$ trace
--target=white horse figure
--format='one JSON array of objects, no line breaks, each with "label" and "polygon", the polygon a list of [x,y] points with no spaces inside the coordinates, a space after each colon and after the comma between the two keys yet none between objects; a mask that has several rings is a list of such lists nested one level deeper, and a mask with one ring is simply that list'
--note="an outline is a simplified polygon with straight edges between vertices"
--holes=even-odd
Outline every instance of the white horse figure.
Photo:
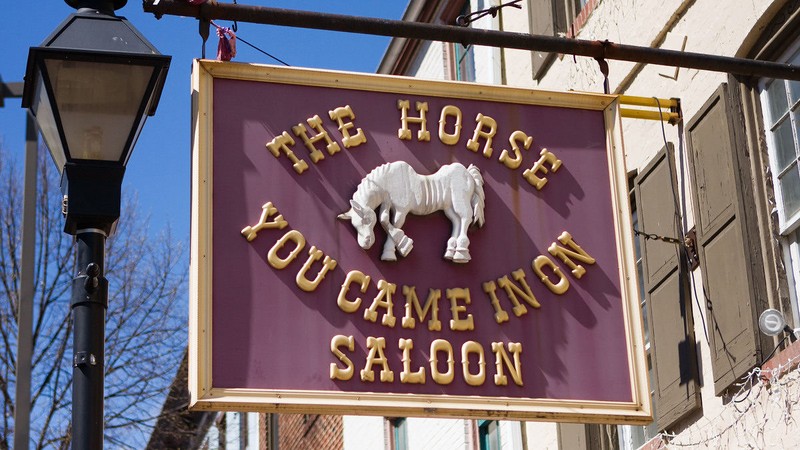
[{"label": "white horse figure", "polygon": [[[484,222],[484,202],[483,179],[478,168],[472,164],[466,169],[460,162],[442,166],[434,175],[418,175],[407,162],[399,161],[384,164],[376,168],[364,177],[350,201],[351,208],[338,216],[339,219],[350,220],[358,235],[358,243],[364,249],[369,249],[375,242],[374,227],[379,215],[381,225],[388,234],[381,257],[385,261],[397,260],[395,249],[403,256],[407,256],[413,247],[413,242],[401,229],[409,213],[417,215],[425,215],[442,210],[452,223],[452,230],[444,257],[458,263],[467,263],[471,258],[468,248],[470,242],[467,236],[467,230],[472,223],[482,226]],[[374,210],[379,207],[378,217]]]}]

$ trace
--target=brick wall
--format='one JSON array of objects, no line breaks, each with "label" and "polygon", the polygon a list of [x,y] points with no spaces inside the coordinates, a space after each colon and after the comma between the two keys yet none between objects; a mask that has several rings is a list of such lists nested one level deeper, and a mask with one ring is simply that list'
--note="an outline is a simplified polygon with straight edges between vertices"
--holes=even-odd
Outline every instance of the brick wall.
[{"label": "brick wall", "polygon": [[339,450],[343,448],[343,425],[341,416],[312,415],[308,414],[283,414],[278,416],[278,437],[280,450],[305,450],[309,449],[326,450]]}]

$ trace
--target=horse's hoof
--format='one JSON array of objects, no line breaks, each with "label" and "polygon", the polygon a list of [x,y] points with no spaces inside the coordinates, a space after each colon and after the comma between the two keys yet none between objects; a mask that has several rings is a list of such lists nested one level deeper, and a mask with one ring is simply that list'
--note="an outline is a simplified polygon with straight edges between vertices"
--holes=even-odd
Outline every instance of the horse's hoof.
[{"label": "horse's hoof", "polygon": [[390,253],[386,253],[381,256],[381,260],[386,261],[395,261],[398,259],[397,258],[394,252]]},{"label": "horse's hoof", "polygon": [[454,253],[453,258],[452,256],[452,261],[458,263],[466,263],[470,261],[471,257],[469,251],[466,249],[461,250],[457,249]]},{"label": "horse's hoof", "polygon": [[407,256],[413,248],[413,240],[404,235],[396,247],[403,257]]},{"label": "horse's hoof", "polygon": [[446,253],[444,254],[444,258],[449,260],[453,260],[455,252],[455,250],[453,249],[447,249]]}]

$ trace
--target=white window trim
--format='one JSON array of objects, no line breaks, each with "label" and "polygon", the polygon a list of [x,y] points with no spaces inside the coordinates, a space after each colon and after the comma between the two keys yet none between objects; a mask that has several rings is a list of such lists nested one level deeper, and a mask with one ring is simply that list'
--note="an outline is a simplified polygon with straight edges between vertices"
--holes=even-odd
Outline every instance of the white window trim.
[{"label": "white window trim", "polygon": [[[773,134],[770,132],[772,119],[768,106],[767,91],[766,86],[772,79],[762,79],[759,84],[760,98],[762,106],[762,115],[765,132],[767,139],[770,166],[770,170],[776,198],[776,208],[779,220],[779,231],[782,235],[787,236],[796,230],[800,225],[800,211],[794,214],[790,217],[786,217],[782,207],[783,201],[783,193],[779,186],[776,155],[774,150],[776,147]],[[777,60],[781,62],[789,61],[793,59],[800,59],[800,40],[798,40]],[[792,126],[792,132],[797,143],[800,143],[800,136],[797,136],[797,128]],[[787,120],[791,120],[790,116]]]},{"label": "white window trim", "polygon": [[[774,189],[776,205],[774,210],[778,216],[778,224],[783,252],[782,258],[786,273],[790,296],[794,324],[800,324],[800,211],[787,218],[782,208],[783,202],[783,194],[778,177],[774,135],[770,132],[772,119],[767,96],[767,85],[772,79],[762,79],[759,83],[760,98],[762,110],[763,125],[767,141],[771,178]],[[787,62],[793,60],[800,60],[800,40],[796,40],[776,61]],[[797,127],[792,127],[792,132],[795,140],[800,146],[800,138]]]}]

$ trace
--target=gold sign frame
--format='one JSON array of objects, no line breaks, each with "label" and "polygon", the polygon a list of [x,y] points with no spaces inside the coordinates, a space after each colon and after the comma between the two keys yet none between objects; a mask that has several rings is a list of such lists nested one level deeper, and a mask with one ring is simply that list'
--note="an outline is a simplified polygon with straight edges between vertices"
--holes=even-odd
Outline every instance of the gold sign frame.
[{"label": "gold sign frame", "polygon": [[[424,80],[411,78],[253,65],[202,60],[195,60],[192,75],[193,153],[189,341],[189,390],[191,394],[190,408],[194,410],[218,410],[365,415],[512,419],[596,423],[646,424],[652,422],[652,414],[634,256],[634,238],[631,225],[626,173],[622,145],[619,104],[617,96],[582,93],[561,93],[495,86]],[[213,214],[211,201],[213,180],[211,159],[213,152],[213,82],[217,78],[379,92],[411,92],[415,95],[450,96],[466,99],[603,111],[606,128],[606,141],[615,231],[618,237],[617,256],[621,269],[619,276],[627,345],[628,369],[626,375],[630,381],[632,402],[617,402],[439,395],[392,394],[328,391],[294,391],[214,387],[211,362],[212,334],[211,294],[212,290],[212,238]]]}]

